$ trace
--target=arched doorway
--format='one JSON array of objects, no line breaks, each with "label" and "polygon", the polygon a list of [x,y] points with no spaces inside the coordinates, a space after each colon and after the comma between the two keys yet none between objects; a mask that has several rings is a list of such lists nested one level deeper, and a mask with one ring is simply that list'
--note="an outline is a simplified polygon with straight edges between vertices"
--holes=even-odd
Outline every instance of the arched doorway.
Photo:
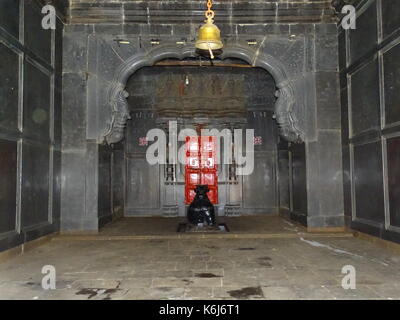
[{"label": "arched doorway", "polygon": [[[224,50],[219,59],[234,58],[241,59],[253,66],[262,68],[269,72],[275,80],[277,91],[276,93],[277,99],[275,106],[275,116],[280,128],[281,135],[290,141],[294,141],[305,140],[305,130],[301,129],[298,122],[298,117],[295,106],[301,103],[301,99],[295,99],[298,93],[295,88],[282,62],[270,55],[261,53],[248,47],[244,47],[240,45],[228,45]],[[104,139],[109,143],[116,143],[123,139],[124,133],[124,128],[129,117],[127,106],[125,87],[129,77],[142,67],[154,65],[156,62],[167,59],[182,59],[196,56],[195,48],[192,46],[183,46],[161,45],[146,53],[141,53],[133,56],[118,67],[109,90],[109,99],[112,110],[109,129],[103,135]]]},{"label": "arched doorway", "polygon": [[[193,59],[164,60],[149,67],[143,67],[132,75],[127,82],[126,90],[129,94],[127,101],[127,110],[131,118],[127,123],[124,142],[126,177],[126,193],[125,212],[126,216],[160,215],[185,216],[185,207],[189,202],[187,195],[189,187],[206,182],[211,191],[210,197],[216,196],[214,203],[219,215],[260,214],[277,213],[277,159],[278,128],[274,119],[275,89],[275,80],[265,69],[254,67],[240,60],[232,59],[221,61],[210,66]],[[175,122],[178,135],[183,134],[176,146],[178,150],[185,149],[186,134],[183,130],[190,130],[196,134],[198,129],[212,130],[216,134],[222,161],[226,153],[225,140],[221,134],[227,130],[232,134],[237,128],[242,139],[247,139],[247,129],[252,130],[254,134],[253,160],[254,170],[246,174],[240,174],[237,164],[228,164],[221,161],[214,167],[197,165],[203,161],[201,156],[193,155],[193,160],[199,161],[193,166],[188,163],[149,164],[146,158],[148,149],[152,143],[146,141],[147,133],[154,128],[159,128],[170,138],[171,122]],[[248,147],[247,144],[241,149],[244,154]],[[232,152],[237,151],[236,146],[230,146]],[[171,151],[166,150],[167,158]],[[195,152],[202,151],[200,146]]]}]

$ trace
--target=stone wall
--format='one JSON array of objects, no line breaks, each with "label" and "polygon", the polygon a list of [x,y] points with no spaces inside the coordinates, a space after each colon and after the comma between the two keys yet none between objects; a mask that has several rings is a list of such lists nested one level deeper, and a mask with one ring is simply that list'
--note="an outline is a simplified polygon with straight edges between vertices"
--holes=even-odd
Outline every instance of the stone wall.
[{"label": "stone wall", "polygon": [[61,170],[62,52],[62,40],[63,24],[57,18],[56,30],[45,30],[41,28],[42,15],[40,6],[34,1],[2,0],[0,4],[0,178],[0,251],[10,248],[59,230],[60,222]]},{"label": "stone wall", "polygon": [[400,2],[395,0],[375,0],[371,1],[357,1],[357,17],[355,30],[340,30],[339,36],[340,50],[340,80],[342,112],[342,133],[345,213],[347,225],[358,230],[393,241],[400,242],[400,188],[400,155],[400,111],[399,104],[400,80],[399,76],[400,62]]},{"label": "stone wall", "polygon": [[[307,202],[304,223],[312,227],[343,225],[343,204],[340,128],[340,106],[338,84],[337,28],[332,15],[327,15],[325,21],[319,16],[318,20],[304,20],[293,13],[287,23],[282,17],[279,22],[261,21],[256,17],[260,13],[252,7],[256,3],[250,3],[246,23],[241,23],[234,10],[231,15],[232,19],[216,18],[216,23],[220,27],[225,47],[223,58],[241,58],[246,62],[263,68],[271,73],[278,87],[281,100],[275,106],[275,114],[284,136],[290,139],[302,139],[305,143],[306,182]],[[132,74],[142,67],[151,65],[166,58],[196,58],[193,48],[197,30],[203,20],[194,16],[184,21],[168,20],[167,9],[158,15],[150,14],[150,19],[142,22],[103,19],[92,21],[85,14],[85,2],[73,2],[71,6],[71,24],[66,27],[64,36],[65,44],[64,75],[66,79],[64,89],[64,101],[71,112],[64,117],[63,124],[66,157],[74,161],[66,161],[65,173],[71,174],[81,188],[77,195],[76,186],[63,189],[67,199],[77,198],[72,211],[67,202],[63,211],[70,222],[66,228],[82,228],[85,219],[95,229],[97,225],[93,219],[99,215],[89,192],[82,189],[85,181],[98,181],[99,171],[87,167],[86,160],[89,150],[93,150],[95,158],[97,150],[88,147],[88,143],[116,142],[124,138],[123,130],[114,131],[124,126],[127,116],[120,108],[126,104],[119,94]],[[93,9],[116,13],[109,7],[120,6],[126,9],[130,4],[120,2]],[[314,6],[328,6],[327,2],[312,2]],[[148,6],[152,13],[152,1]],[[301,6],[306,7],[311,4],[302,3]],[[292,7],[289,3],[284,11]],[[75,225],[72,220],[81,222]],[[86,210],[86,214],[78,213]],[[88,208],[94,209],[88,213]],[[298,12],[298,8],[291,12]]]}]

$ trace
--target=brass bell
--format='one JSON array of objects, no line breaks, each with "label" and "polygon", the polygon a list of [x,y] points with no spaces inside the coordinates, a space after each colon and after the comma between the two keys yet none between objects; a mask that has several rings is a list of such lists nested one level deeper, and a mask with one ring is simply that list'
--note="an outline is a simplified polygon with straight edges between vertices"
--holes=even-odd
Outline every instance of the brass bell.
[{"label": "brass bell", "polygon": [[213,23],[212,17],[215,15],[213,14],[207,16],[206,23],[201,26],[199,30],[198,39],[195,44],[196,48],[205,52],[209,52],[211,59],[213,59],[215,54],[221,53],[216,51],[223,48],[223,44],[220,37],[220,31],[218,27]]}]

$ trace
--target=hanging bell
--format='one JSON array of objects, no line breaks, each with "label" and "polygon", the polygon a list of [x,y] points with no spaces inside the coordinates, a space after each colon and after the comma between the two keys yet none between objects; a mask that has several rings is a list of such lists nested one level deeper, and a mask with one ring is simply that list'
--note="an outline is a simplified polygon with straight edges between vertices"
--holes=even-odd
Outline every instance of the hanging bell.
[{"label": "hanging bell", "polygon": [[213,23],[213,18],[214,14],[207,16],[207,22],[201,26],[199,30],[198,39],[195,45],[197,49],[204,53],[209,53],[212,60],[215,55],[222,53],[221,49],[223,48],[223,44],[220,37],[220,31],[218,27]]}]

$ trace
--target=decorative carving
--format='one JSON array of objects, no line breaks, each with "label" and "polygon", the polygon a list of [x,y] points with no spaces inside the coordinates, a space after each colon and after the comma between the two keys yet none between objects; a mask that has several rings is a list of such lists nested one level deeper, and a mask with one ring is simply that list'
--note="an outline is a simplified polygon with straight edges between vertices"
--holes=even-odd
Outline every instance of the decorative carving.
[{"label": "decorative carving", "polygon": [[113,104],[112,125],[112,130],[110,134],[105,137],[108,144],[112,143],[116,143],[122,140],[124,136],[124,130],[128,119],[131,119],[129,112],[129,109],[127,99],[129,97],[129,93],[123,89],[118,91],[114,97],[111,101],[112,106]]},{"label": "decorative carving", "polygon": [[154,109],[159,117],[169,117],[173,116],[190,118],[199,117],[205,117],[209,116],[214,118],[221,117],[246,117],[245,99],[243,93],[242,84],[244,81],[244,77],[239,75],[235,75],[235,80],[224,81],[224,74],[214,72],[203,74],[192,74],[188,85],[185,84],[185,79],[180,79],[169,74],[161,74],[157,76],[156,93],[154,98],[155,104]]},{"label": "decorative carving", "polygon": [[295,104],[293,88],[287,83],[276,91],[275,95],[277,99],[275,106],[275,114],[276,120],[279,126],[280,134],[288,140],[293,142],[302,140],[303,136],[302,132],[296,128],[297,119],[293,112],[293,108]]},{"label": "decorative carving", "polygon": [[[280,132],[283,137],[290,141],[294,141],[305,140],[305,134],[298,126],[297,114],[304,111],[302,108],[295,108],[303,102],[301,101],[296,101],[293,87],[282,63],[278,60],[270,55],[261,53],[253,48],[245,47],[238,45],[226,45],[220,59],[233,58],[241,59],[252,65],[267,70],[273,77],[277,84],[278,90],[276,94],[278,98],[275,107],[276,120],[280,128]],[[109,130],[103,135],[108,143],[115,143],[123,139],[125,126],[127,121],[130,117],[128,111],[127,94],[124,90],[128,78],[139,69],[144,66],[151,66],[158,61],[169,58],[182,59],[195,56],[195,49],[193,45],[188,45],[179,47],[172,45],[159,45],[145,54],[141,53],[130,58],[123,64],[118,69],[110,91],[110,102],[112,106],[112,115]]]}]

